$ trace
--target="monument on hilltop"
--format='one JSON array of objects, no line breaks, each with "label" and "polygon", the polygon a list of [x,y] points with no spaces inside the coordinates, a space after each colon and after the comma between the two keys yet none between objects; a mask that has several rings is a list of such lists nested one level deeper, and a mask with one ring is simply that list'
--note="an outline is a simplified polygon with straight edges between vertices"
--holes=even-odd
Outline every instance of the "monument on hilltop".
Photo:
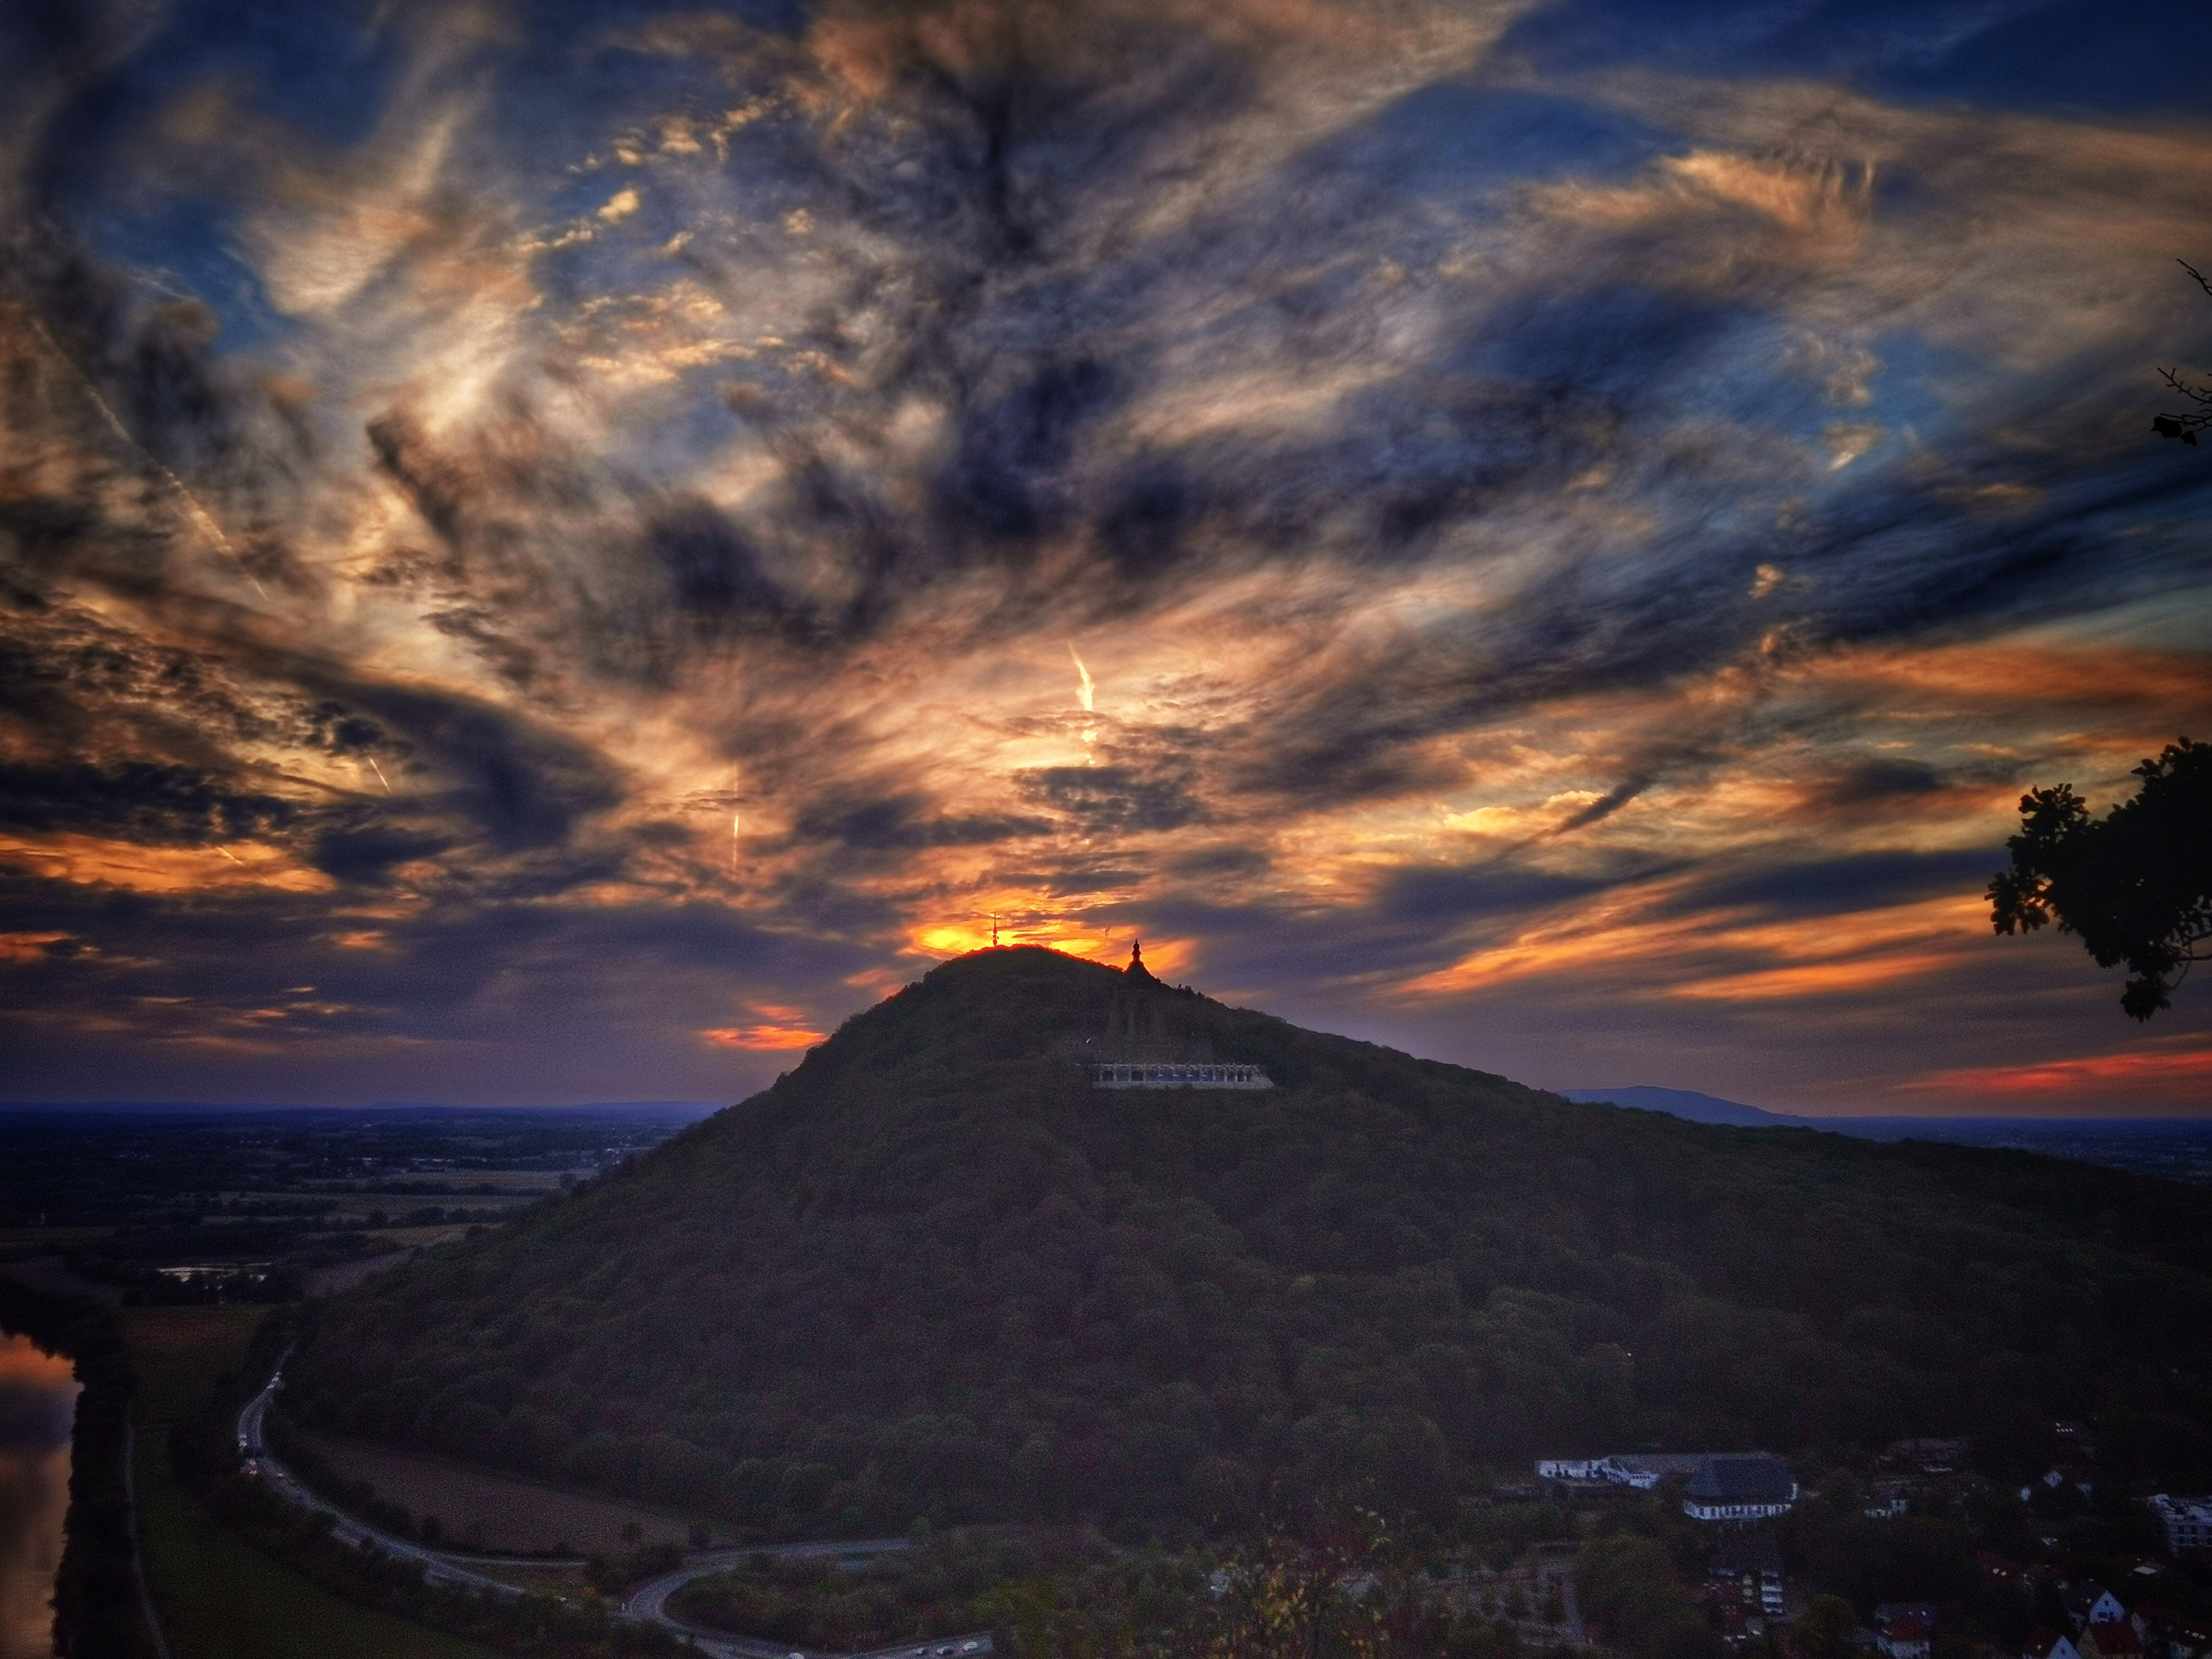
[{"label": "monument on hilltop", "polygon": [[1139,939],[1108,1006],[1104,1034],[1083,1042],[1080,1052],[1097,1088],[1184,1088],[1258,1090],[1273,1088],[1273,1081],[1255,1064],[1216,1060],[1209,1040],[1191,1030],[1187,1012],[1196,1000],[1194,993],[1166,986],[1145,966]]}]

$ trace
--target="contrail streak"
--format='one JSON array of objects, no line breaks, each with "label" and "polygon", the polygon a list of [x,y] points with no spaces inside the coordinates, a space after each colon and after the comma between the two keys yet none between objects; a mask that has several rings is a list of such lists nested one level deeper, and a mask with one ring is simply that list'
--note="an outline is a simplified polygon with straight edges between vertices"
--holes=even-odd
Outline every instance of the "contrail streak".
[{"label": "contrail streak", "polygon": [[394,793],[388,781],[373,756],[368,756],[367,759],[388,795]]},{"label": "contrail streak", "polygon": [[[1088,714],[1094,712],[1095,696],[1095,683],[1088,669],[1071,642],[1068,646],[1069,654],[1079,675],[1078,695],[1081,708]],[[1085,764],[1095,764],[1097,760],[1091,748],[1097,735],[1096,725],[1086,724],[1082,734],[1085,748]]]},{"label": "contrail streak", "polygon": [[69,368],[112,432],[176,491],[195,526],[227,556],[231,558],[264,601],[269,594],[212,517],[178,474],[138,441],[110,406],[89,377],[55,341],[40,319],[33,315],[30,319],[33,328],[52,352]]}]

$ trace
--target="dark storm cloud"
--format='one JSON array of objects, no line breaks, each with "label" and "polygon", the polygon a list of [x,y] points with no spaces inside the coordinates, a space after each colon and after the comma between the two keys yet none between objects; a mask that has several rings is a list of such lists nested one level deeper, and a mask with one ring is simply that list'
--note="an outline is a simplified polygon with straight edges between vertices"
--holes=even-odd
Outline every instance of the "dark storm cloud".
[{"label": "dark storm cloud", "polygon": [[1560,832],[1564,833],[1583,828],[1611,816],[1649,789],[1653,781],[1651,777],[1645,775],[1629,779],[1617,785],[1596,800],[1571,814],[1560,825]]},{"label": "dark storm cloud", "polygon": [[797,816],[793,830],[796,838],[803,842],[827,842],[860,852],[908,852],[933,848],[986,845],[1049,833],[1054,827],[1050,821],[1034,817],[949,815],[936,812],[931,802],[918,794],[904,794],[855,799],[843,795],[809,804]]},{"label": "dark storm cloud", "polygon": [[1190,792],[1188,776],[1177,771],[1126,763],[1043,768],[1016,774],[1014,782],[1027,799],[1066,815],[1084,834],[1103,835],[1174,830],[1206,820],[1206,810]]},{"label": "dark storm cloud", "polygon": [[1382,883],[1371,903],[1382,914],[1401,921],[1454,921],[1516,914],[1586,896],[1612,884],[1603,879],[1565,876],[1505,865],[1473,868],[1413,867],[1394,872]]},{"label": "dark storm cloud", "polygon": [[451,837],[428,831],[407,829],[372,820],[346,826],[331,826],[319,832],[313,842],[312,860],[316,867],[342,881],[377,884],[387,880],[393,866],[439,854],[453,845]]},{"label": "dark storm cloud", "polygon": [[298,816],[292,805],[272,796],[228,790],[216,781],[183,767],[129,762],[102,767],[87,764],[48,767],[0,762],[0,826],[38,831],[71,830],[139,842],[204,844],[283,830]]},{"label": "dark storm cloud", "polygon": [[343,686],[342,701],[374,716],[404,738],[413,757],[453,783],[433,796],[434,805],[466,820],[501,850],[517,851],[558,847],[570,836],[584,817],[616,804],[621,786],[603,757],[579,742],[484,702],[386,685],[355,682]]},{"label": "dark storm cloud", "polygon": [[1681,908],[1753,907],[1776,915],[1822,915],[1894,905],[1971,890],[2005,862],[2002,849],[1920,854],[1900,852],[1874,853],[1748,871],[1717,872],[1686,890],[1676,903]]},{"label": "dark storm cloud", "polygon": [[1202,848],[1177,854],[1167,860],[1164,868],[1169,874],[1187,878],[1230,878],[1258,874],[1267,870],[1272,861],[1269,853],[1261,848],[1231,845]]}]

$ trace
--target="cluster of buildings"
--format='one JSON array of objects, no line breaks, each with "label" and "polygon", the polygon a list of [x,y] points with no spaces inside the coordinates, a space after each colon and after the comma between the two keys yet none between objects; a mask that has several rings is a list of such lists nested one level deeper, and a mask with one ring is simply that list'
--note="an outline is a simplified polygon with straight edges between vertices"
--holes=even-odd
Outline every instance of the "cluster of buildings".
[{"label": "cluster of buildings", "polygon": [[[1730,1641],[1759,1632],[1784,1613],[1786,1584],[1778,1536],[1771,1522],[1794,1508],[1800,1491],[1785,1461],[1764,1452],[1625,1454],[1539,1460],[1534,1470],[1547,1489],[1651,1491],[1678,1482],[1682,1513],[1714,1527],[1714,1540],[1704,1599]],[[2104,1586],[2063,1578],[2055,1565],[2022,1567],[1984,1551],[1978,1558],[1984,1574],[2051,1609],[2066,1608],[2068,1631],[2036,1630],[2023,1644],[2017,1659],[2212,1659],[2212,1619],[2194,1618],[2147,1595],[2131,1607]],[[1893,1602],[1875,1608],[1872,1627],[1857,1632],[1857,1645],[1882,1659],[1929,1659],[1938,1616],[1934,1606]],[[2149,1500],[2170,1556],[2212,1558],[2212,1498],[2160,1495]],[[1939,1478],[1958,1474],[1968,1449],[1962,1441],[1931,1438],[1897,1443],[1881,1459],[1889,1471]],[[2028,1500],[2043,1489],[2094,1496],[2097,1473],[2089,1463],[2056,1463],[2021,1494]],[[1873,1483],[1860,1505],[1867,1518],[1889,1521],[1910,1512],[1910,1488],[1898,1479]],[[2127,1583],[2151,1589],[2165,1570],[2154,1560],[2135,1564]],[[2085,1457],[2094,1455],[2082,1430],[2061,1424],[2061,1443]]]},{"label": "cluster of buildings", "polygon": [[1682,1513],[1716,1529],[1704,1601],[1731,1641],[1761,1631],[1784,1613],[1786,1587],[1779,1540],[1770,1522],[1791,1510],[1800,1491],[1786,1462],[1766,1452],[1616,1454],[1589,1458],[1540,1460],[1535,1471],[1547,1486],[1572,1489],[1622,1488],[1650,1492],[1668,1480],[1680,1480]]},{"label": "cluster of buildings", "polygon": [[1925,1603],[1887,1603],[1875,1607],[1872,1646],[1887,1659],[1929,1659],[1936,1619],[1936,1608]]},{"label": "cluster of buildings", "polygon": [[1617,1454],[1592,1458],[1539,1460],[1535,1470],[1543,1481],[1566,1487],[1623,1486],[1639,1491],[1652,1491],[1662,1480],[1685,1476],[1682,1511],[1693,1519],[1709,1522],[1748,1523],[1774,1518],[1788,1512],[1797,1499],[1798,1487],[1784,1460],[1764,1452],[1741,1453]]},{"label": "cluster of buildings", "polygon": [[[1986,1551],[1978,1557],[1983,1572],[1992,1580],[2030,1596],[2046,1586],[2057,1592],[2057,1606],[2063,1607],[2070,1630],[2037,1629],[2022,1643],[2020,1659],[2206,1659],[2212,1655],[2212,1619],[2195,1618],[2147,1595],[2129,1607],[2112,1590],[2093,1582],[2063,1580],[2051,1565],[2023,1567]],[[2157,1563],[2143,1562],[2133,1571],[2154,1584],[2161,1573]]]},{"label": "cluster of buildings", "polygon": [[2022,1645],[2021,1659],[2200,1659],[2212,1646],[2212,1621],[2195,1620],[2148,1601],[2130,1610],[2109,1592],[2091,1585],[2071,1602],[2088,1602],[2072,1635],[2041,1628],[2031,1633]]},{"label": "cluster of buildings", "polygon": [[2160,1493],[2148,1500],[2151,1507],[2163,1526],[2168,1553],[2177,1557],[2196,1552],[2212,1552],[2212,1498],[2179,1498]]}]

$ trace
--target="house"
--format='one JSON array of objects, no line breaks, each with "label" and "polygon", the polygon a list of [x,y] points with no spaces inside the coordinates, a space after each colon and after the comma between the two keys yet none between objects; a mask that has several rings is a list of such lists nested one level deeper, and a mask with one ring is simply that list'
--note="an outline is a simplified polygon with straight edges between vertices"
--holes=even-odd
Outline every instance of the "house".
[{"label": "house", "polygon": [[1644,1453],[1617,1455],[1609,1461],[1617,1472],[1615,1478],[1639,1491],[1652,1491],[1662,1479],[1693,1475],[1709,1455],[1698,1453]]},{"label": "house", "polygon": [[1784,1608],[1785,1585],[1778,1539],[1770,1528],[1756,1526],[1724,1529],[1708,1568],[1708,1583],[1714,1590],[1733,1596],[1739,1604],[1767,1617],[1778,1616]]},{"label": "house", "polygon": [[2145,1651],[2142,1641],[2131,1622],[2124,1618],[2090,1623],[2085,1627],[2075,1644],[2083,1659],[2143,1659]]},{"label": "house", "polygon": [[2188,1552],[2212,1550],[2212,1497],[2176,1498],[2160,1493],[2148,1500],[2163,1526],[2169,1553],[2178,1556]]},{"label": "house", "polygon": [[2126,1620],[2125,1608],[2111,1592],[2094,1584],[2085,1583],[2079,1587],[2077,1594],[2081,1602],[2080,1615],[2087,1626]]},{"label": "house", "polygon": [[1965,1439],[1923,1437],[1893,1442],[1884,1455],[1887,1460],[1917,1467],[1929,1474],[1948,1474],[1965,1458],[1969,1444]]},{"label": "house", "polygon": [[1907,1513],[1910,1504],[1905,1488],[1894,1483],[1885,1483],[1876,1487],[1863,1507],[1863,1513],[1867,1518],[1888,1519],[1899,1517]]},{"label": "house", "polygon": [[1534,1467],[1540,1480],[1575,1484],[1602,1484],[1609,1480],[1608,1469],[1612,1460],[1605,1457],[1579,1459],[1546,1459],[1537,1461]]},{"label": "house", "polygon": [[2030,1632],[2022,1643],[2021,1659],[2082,1659],[2079,1651],[2067,1637],[2045,1630],[2038,1630]]},{"label": "house", "polygon": [[1534,1468],[1542,1480],[1581,1486],[1620,1485],[1639,1491],[1650,1491],[1667,1476],[1692,1474],[1705,1459],[1706,1454],[1621,1454],[1589,1458],[1539,1460]]},{"label": "house", "polygon": [[1935,1608],[1925,1604],[1883,1604],[1875,1609],[1875,1648],[1888,1659],[1928,1659],[1935,1620]]},{"label": "house", "polygon": [[1785,1462],[1766,1453],[1712,1455],[1704,1457],[1685,1488],[1683,1512],[1693,1519],[1709,1522],[1747,1522],[1773,1517],[1789,1512],[1798,1496],[1798,1488]]},{"label": "house", "polygon": [[2043,1485],[2054,1492],[2070,1484],[2084,1497],[2094,1496],[2095,1473],[2094,1469],[2079,1464],[2062,1463],[2050,1468],[2040,1478]]}]

